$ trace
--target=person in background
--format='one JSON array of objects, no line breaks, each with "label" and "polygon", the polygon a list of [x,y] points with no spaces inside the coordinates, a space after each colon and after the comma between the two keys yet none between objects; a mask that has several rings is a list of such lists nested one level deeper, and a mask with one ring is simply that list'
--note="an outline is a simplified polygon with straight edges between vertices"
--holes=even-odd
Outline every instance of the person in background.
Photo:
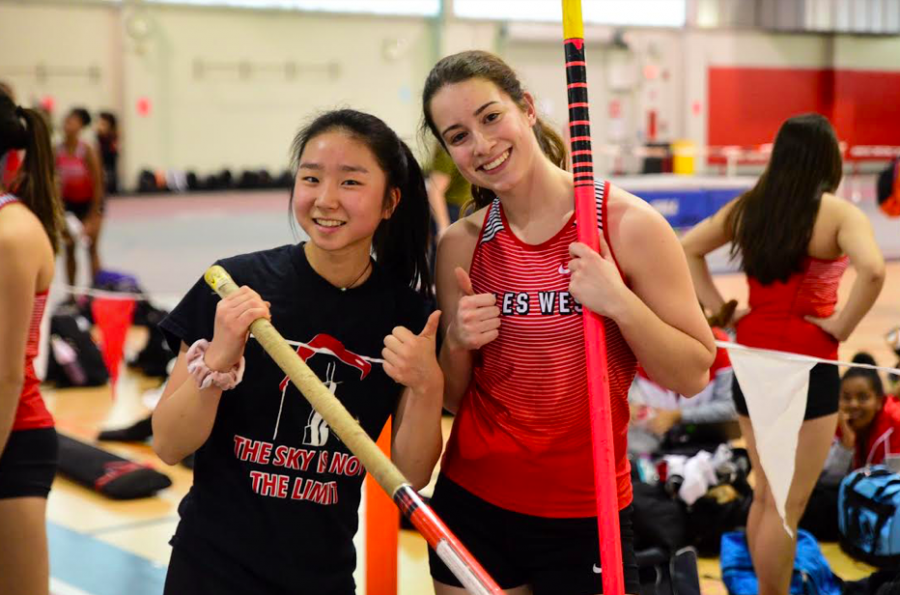
[{"label": "person in background", "polygon": [[900,156],[890,162],[887,168],[882,171],[877,177],[876,190],[876,196],[879,207],[883,213],[889,217],[896,217],[900,216]]},{"label": "person in background", "polygon": [[119,142],[119,134],[116,116],[110,112],[104,111],[99,114],[96,131],[99,151],[104,177],[105,192],[108,196],[119,193],[118,174]]},{"label": "person in background", "polygon": [[[61,194],[65,211],[74,215],[81,223],[83,227],[82,232],[89,242],[89,248],[92,283],[101,268],[98,250],[98,242],[101,229],[103,212],[103,177],[99,159],[94,149],[80,138],[83,130],[91,124],[92,119],[87,110],[77,106],[71,110],[63,123],[64,141],[56,148],[56,169],[61,188]],[[67,281],[71,285],[76,285],[77,263],[75,251],[77,239],[68,230],[64,235],[65,245]]]},{"label": "person in background", "polygon": [[53,174],[53,156],[49,133],[42,115],[37,111],[16,106],[7,93],[0,93],[0,161],[12,152],[24,149],[24,160],[14,181],[15,195],[4,183],[0,185],[0,334],[3,344],[0,354],[0,545],[0,594],[48,595],[49,569],[46,523],[47,498],[56,472],[58,457],[58,440],[53,420],[44,403],[33,363],[38,351],[41,321],[55,270],[55,257],[62,225],[62,211]]},{"label": "person in background", "polygon": [[[639,366],[628,397],[632,415],[632,421],[628,433],[628,452],[637,455],[654,453],[662,445],[665,435],[678,425],[699,424],[718,424],[735,421],[737,417],[732,395],[733,372],[727,350],[719,347],[709,373],[710,382],[699,394],[689,398],[662,387],[649,378],[643,368]],[[712,331],[716,340],[729,341],[729,337],[722,329],[713,327]]]},{"label": "person in background", "polygon": [[[12,149],[7,151],[0,162],[0,182],[5,188],[10,189],[21,165],[21,153],[17,150]],[[0,94],[6,94],[14,104],[17,98],[11,85],[4,81],[0,81]]]},{"label": "person in background", "polygon": [[[863,368],[850,368],[844,374],[841,381],[837,429],[822,473],[811,496],[800,525],[822,541],[837,541],[840,537],[838,522],[839,487],[843,479],[852,471],[869,465],[885,464],[900,473],[900,401],[894,396],[887,393],[877,371]],[[853,363],[876,365],[875,359],[867,353],[862,352],[853,357]]]},{"label": "person in background", "polygon": [[[863,368],[849,368],[842,377],[840,394],[837,431],[823,471],[822,480],[836,484],[851,471],[870,465],[887,464],[899,472],[897,465],[900,461],[900,401],[894,396],[886,393],[881,379],[877,371]],[[853,362],[876,365],[874,358],[864,351],[853,358]]]},{"label": "person in background", "polygon": [[471,185],[460,173],[447,151],[438,143],[435,148],[429,168],[427,181],[428,195],[436,227],[436,239],[440,238],[449,226],[459,218],[462,209],[466,203],[472,200]]},{"label": "person in background", "polygon": [[[706,255],[731,241],[733,258],[739,254],[749,287],[749,311],[736,322],[737,342],[752,347],[798,353],[831,360],[837,359],[839,342],[847,339],[874,303],[884,283],[885,265],[868,218],[859,208],[835,195],[842,177],[843,166],[837,138],[829,120],[818,114],[805,114],[786,119],[776,136],[770,161],[755,186],[694,227],[682,239],[698,297],[707,309],[717,312],[725,302],[713,280],[706,262]],[[754,429],[741,385],[735,381],[733,391],[741,432],[746,441],[756,479],[753,502],[747,525],[747,539],[761,595],[782,595],[788,591],[796,548],[796,529],[825,462],[837,422],[840,381],[836,366],[818,363],[810,372],[807,406],[799,433],[795,471],[782,520],[758,458]],[[849,263],[858,272],[847,302],[838,310],[838,286]],[[793,531],[793,536],[785,530],[785,522]]]}]

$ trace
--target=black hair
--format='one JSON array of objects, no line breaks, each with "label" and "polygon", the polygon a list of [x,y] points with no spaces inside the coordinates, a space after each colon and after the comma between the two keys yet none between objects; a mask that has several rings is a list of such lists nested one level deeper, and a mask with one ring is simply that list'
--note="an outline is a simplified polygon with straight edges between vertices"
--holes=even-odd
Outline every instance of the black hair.
[{"label": "black hair", "polygon": [[[851,367],[846,371],[842,377],[842,381],[854,378],[863,378],[869,381],[870,387],[877,397],[882,398],[885,396],[884,386],[880,377],[876,370],[856,367]],[[865,352],[859,352],[853,357],[852,362],[870,365],[877,365],[873,357],[869,354]]]},{"label": "black hair", "polygon": [[740,197],[729,215],[727,223],[734,239],[731,250],[731,257],[741,255],[743,271],[765,285],[778,281],[786,281],[792,273],[799,271],[806,255],[823,193],[836,191],[842,178],[842,160],[835,132],[828,120],[822,115],[811,113],[788,118],[782,125],[776,137],[769,163],[754,187]]},{"label": "black hair", "polygon": [[34,110],[18,107],[7,93],[0,92],[0,160],[10,151],[25,149],[25,155],[21,168],[9,188],[35,215],[41,222],[49,238],[55,253],[59,244],[59,238],[63,223],[62,204],[59,197],[54,173],[55,163],[48,127],[41,113]]},{"label": "black hair", "polygon": [[105,111],[101,111],[98,116],[100,119],[105,120],[109,123],[111,132],[114,134],[118,132],[117,117],[111,112]]},{"label": "black hair", "polygon": [[380,223],[373,236],[373,250],[377,261],[383,269],[427,298],[432,296],[432,281],[428,258],[430,242],[430,211],[423,173],[411,150],[384,121],[372,115],[350,109],[338,109],[321,114],[297,133],[292,145],[292,164],[295,175],[304,150],[312,139],[324,133],[336,130],[344,132],[368,146],[386,177],[384,207],[391,205],[391,190],[397,188],[400,193],[400,200],[390,217]]},{"label": "black hair", "polygon": [[91,125],[92,119],[90,113],[86,109],[82,107],[75,107],[70,110],[69,116],[74,116],[78,118],[81,122],[83,127],[87,127]]}]

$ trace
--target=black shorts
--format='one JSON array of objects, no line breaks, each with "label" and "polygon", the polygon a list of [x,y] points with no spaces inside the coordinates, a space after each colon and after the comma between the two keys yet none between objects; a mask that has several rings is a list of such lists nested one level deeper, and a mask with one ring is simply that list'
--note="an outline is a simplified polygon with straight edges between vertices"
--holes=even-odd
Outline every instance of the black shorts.
[{"label": "black shorts", "polygon": [[242,565],[233,563],[221,564],[208,564],[208,557],[173,539],[173,547],[167,571],[163,595],[241,595],[247,593],[265,593],[271,595],[288,595],[287,592],[250,574]]},{"label": "black shorts", "polygon": [[[531,584],[534,595],[592,595],[602,592],[602,575],[600,571],[597,518],[546,518],[515,513],[488,503],[441,475],[438,480],[431,503],[432,508],[502,589],[508,589]],[[638,568],[633,546],[632,505],[619,512],[625,592],[638,593],[640,588]],[[429,549],[431,575],[437,581],[452,586],[462,586],[434,551]]]},{"label": "black shorts", "polygon": [[0,459],[0,499],[27,497],[47,497],[54,479],[58,464],[58,438],[54,427],[37,429],[12,431]]},{"label": "black shorts", "polygon": [[[319,583],[312,580],[305,581],[303,590],[283,586],[263,577],[250,565],[249,560],[238,560],[205,541],[176,534],[169,543],[173,546],[167,571],[163,595],[294,595],[301,593],[320,595],[354,595],[356,591],[351,569],[342,574],[325,576]],[[255,555],[252,550],[248,548],[248,557]]]},{"label": "black shorts", "polygon": [[[840,378],[837,366],[830,364],[816,364],[809,372],[810,376],[804,420],[809,420],[837,413],[840,390]],[[749,416],[746,401],[735,374],[733,381],[733,397],[736,409],[740,415]]]},{"label": "black shorts", "polygon": [[79,202],[71,202],[63,200],[64,211],[72,213],[81,221],[84,221],[91,211],[93,205],[93,201]]}]

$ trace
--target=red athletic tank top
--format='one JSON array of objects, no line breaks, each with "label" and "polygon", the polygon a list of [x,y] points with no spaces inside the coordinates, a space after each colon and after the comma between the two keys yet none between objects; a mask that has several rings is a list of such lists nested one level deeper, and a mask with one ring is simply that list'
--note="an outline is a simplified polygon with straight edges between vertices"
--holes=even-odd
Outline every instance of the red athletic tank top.
[{"label": "red athletic tank top", "polygon": [[[46,290],[35,295],[28,338],[25,355],[25,378],[12,430],[15,431],[50,427],[54,425],[52,417],[47,410],[44,403],[39,389],[40,383],[34,371],[33,361],[38,353],[40,338],[40,326],[47,300],[48,292]],[[20,202],[14,196],[7,194],[0,196],[0,210],[10,204]]]},{"label": "red athletic tank top", "polygon": [[[499,199],[490,205],[473,257],[470,274],[475,293],[495,293],[502,314],[499,337],[476,352],[472,381],[460,404],[442,464],[443,473],[476,496],[495,505],[522,514],[555,518],[594,517],[597,513],[594,484],[583,325],[580,306],[568,292],[569,245],[577,240],[575,215],[555,236],[540,245],[525,244],[511,232]],[[630,466],[626,457],[626,440],[629,417],[627,394],[635,373],[636,359],[616,325],[605,319],[616,466],[616,482],[620,509],[631,503]],[[597,186],[598,218],[603,229],[608,182]]]},{"label": "red athletic tank top", "polygon": [[768,285],[763,285],[753,277],[748,276],[750,312],[737,323],[737,342],[750,346],[792,352],[828,359],[836,359],[838,352],[838,341],[817,326],[805,320],[805,316],[824,318],[834,314],[840,280],[849,263],[848,256],[829,261],[806,256],[801,271],[795,273],[785,282],[776,281]]},{"label": "red athletic tank top", "polygon": [[85,203],[92,200],[94,191],[94,182],[87,164],[87,154],[88,148],[86,144],[79,141],[74,152],[69,153],[64,143],[58,146],[55,161],[57,174],[61,185],[61,195],[64,201],[72,203]]}]

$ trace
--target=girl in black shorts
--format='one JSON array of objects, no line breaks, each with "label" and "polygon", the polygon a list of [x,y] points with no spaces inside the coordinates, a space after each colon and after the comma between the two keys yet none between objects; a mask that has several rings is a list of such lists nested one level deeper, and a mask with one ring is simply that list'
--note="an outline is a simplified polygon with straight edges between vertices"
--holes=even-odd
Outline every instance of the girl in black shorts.
[{"label": "girl in black shorts", "polygon": [[46,595],[49,587],[49,566],[45,523],[46,501],[57,467],[57,439],[52,418],[44,405],[32,362],[38,351],[40,326],[55,268],[55,254],[62,220],[61,208],[53,178],[52,152],[48,130],[41,115],[36,111],[17,107],[6,93],[0,93],[0,172],[9,152],[24,149],[26,153],[22,167],[12,185],[16,194],[0,185],[0,336],[4,344],[0,352],[0,593]]}]

